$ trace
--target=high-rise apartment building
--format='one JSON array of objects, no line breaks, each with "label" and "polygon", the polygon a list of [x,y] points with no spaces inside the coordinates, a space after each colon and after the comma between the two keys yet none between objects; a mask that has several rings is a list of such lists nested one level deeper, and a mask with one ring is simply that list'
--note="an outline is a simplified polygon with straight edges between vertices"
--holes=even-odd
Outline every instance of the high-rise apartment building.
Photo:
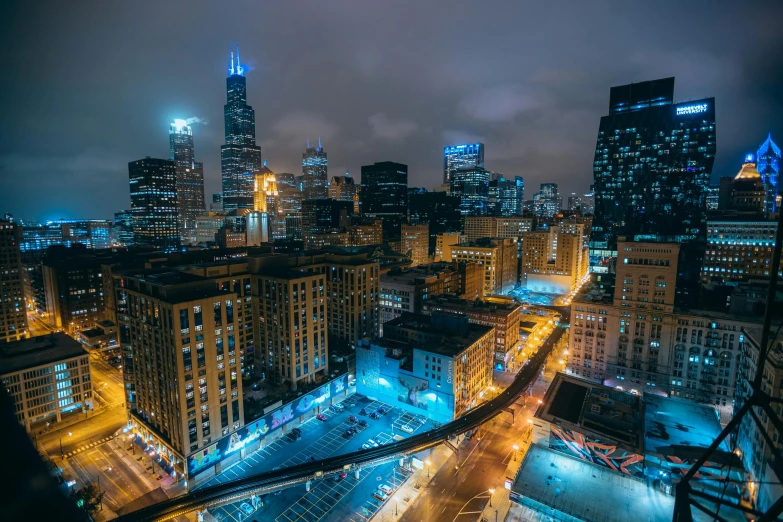
[{"label": "high-rise apartment building", "polygon": [[411,266],[415,266],[427,263],[429,260],[429,224],[411,225],[402,224],[401,229],[400,252],[405,255],[409,255],[411,260]]},{"label": "high-rise apartment building", "polygon": [[705,199],[716,151],[715,98],[709,98],[673,104],[674,77],[657,80],[611,88],[609,115],[601,117],[594,160],[595,214],[592,231],[592,248],[598,256],[601,251],[614,253],[618,237],[680,241],[704,236],[706,209]]},{"label": "high-rise apartment building", "polygon": [[133,426],[177,474],[188,479],[193,460],[215,448],[217,443],[241,428],[244,424],[242,378],[236,344],[236,308],[238,300],[236,293],[216,287],[213,282],[189,274],[163,270],[126,273],[122,278],[127,305],[125,313],[120,315],[120,327],[124,326],[129,335],[128,344],[133,364],[133,383],[136,401],[128,403],[130,419]]},{"label": "high-rise apartment building", "polygon": [[463,216],[482,216],[488,214],[490,172],[484,168],[478,167],[462,167],[455,170],[451,173],[450,182],[450,195],[460,198],[460,211]]},{"label": "high-rise apartment building", "polygon": [[767,139],[759,148],[756,155],[757,170],[761,176],[765,189],[766,196],[765,201],[765,210],[770,213],[778,211],[780,203],[781,194],[778,185],[781,163],[781,150],[771,138],[771,132]]},{"label": "high-rise apartment building", "polygon": [[533,229],[533,218],[513,216],[505,217],[481,216],[469,216],[464,219],[464,231],[467,241],[474,241],[479,239],[488,237],[499,238],[519,238]]},{"label": "high-rise apartment building", "polygon": [[362,186],[360,196],[362,214],[370,218],[383,220],[383,235],[384,241],[400,241],[401,226],[406,220],[408,209],[408,165],[392,162],[377,162],[372,165],[361,166],[361,174]]},{"label": "high-rise apartment building", "polygon": [[21,261],[20,245],[22,237],[22,231],[17,225],[8,221],[0,220],[0,274],[3,274],[0,278],[0,343],[23,339],[26,335],[28,325],[27,321],[23,279],[24,273],[24,268]]},{"label": "high-rise apartment building", "polygon": [[192,243],[194,239],[195,219],[206,210],[205,201],[203,163],[194,161],[194,145],[192,129],[185,120],[178,119],[170,124],[170,158],[174,163],[176,175],[177,196],[179,208],[180,230],[183,243],[188,244]]},{"label": "high-rise apartment building", "polygon": [[463,243],[452,246],[452,259],[459,262],[477,262],[482,268],[484,273],[483,278],[483,289],[484,295],[499,294],[505,294],[517,287],[518,253],[517,240],[509,238],[485,238],[473,242]]},{"label": "high-rise apartment building", "polygon": [[226,144],[221,147],[221,165],[223,204],[223,209],[227,211],[239,209],[252,209],[254,205],[254,182],[253,173],[261,169],[261,149],[256,144],[254,109],[247,104],[247,94],[246,81],[237,46],[236,65],[232,51],[227,81],[227,102],[224,106],[225,136]]},{"label": "high-rise apartment building", "polygon": [[483,168],[484,164],[484,143],[476,143],[474,144],[466,144],[444,147],[444,166],[443,183],[447,184],[451,182],[454,173],[457,169],[467,167],[474,167]]},{"label": "high-rise apartment building", "polygon": [[133,220],[134,245],[150,245],[166,252],[180,249],[179,222],[179,209],[176,183],[177,179],[174,161],[147,157],[129,163],[129,173],[131,205]]},{"label": "high-rise apartment building", "polygon": [[328,166],[327,153],[322,149],[320,137],[318,147],[311,147],[308,141],[306,151],[302,155],[302,187],[304,199],[324,199],[329,197],[328,190]]}]

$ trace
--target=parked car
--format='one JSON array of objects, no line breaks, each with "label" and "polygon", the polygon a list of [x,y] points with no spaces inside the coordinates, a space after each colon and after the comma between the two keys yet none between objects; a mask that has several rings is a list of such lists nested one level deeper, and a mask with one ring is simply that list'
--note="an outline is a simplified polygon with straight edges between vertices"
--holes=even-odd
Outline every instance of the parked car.
[{"label": "parked car", "polygon": [[370,439],[366,442],[373,447],[377,447],[379,446],[378,441],[377,443],[374,439]]},{"label": "parked car", "polygon": [[356,379],[352,379],[349,383],[349,386],[355,386],[356,384]]},{"label": "parked car", "polygon": [[251,514],[255,511],[253,507],[249,504],[245,502],[240,503],[240,508],[245,514],[249,515]]},{"label": "parked car", "polygon": [[352,423],[356,423],[358,422],[358,418],[356,416],[352,415],[348,417],[348,421]]},{"label": "parked car", "polygon": [[363,419],[358,421],[358,425],[363,427],[367,427],[368,425],[367,421]]},{"label": "parked car", "polygon": [[382,407],[377,410],[377,413],[381,415],[385,415],[388,411],[386,408]]},{"label": "parked car", "polygon": [[339,482],[347,478],[347,473],[342,473],[337,476],[333,478],[334,482]]},{"label": "parked car", "polygon": [[346,438],[351,438],[355,435],[354,434],[353,430],[349,429],[350,430],[346,430],[343,435]]},{"label": "parked car", "polygon": [[369,415],[370,417],[371,418],[375,420],[380,419],[381,415],[376,412],[374,412]]},{"label": "parked car", "polygon": [[368,413],[366,409],[364,408],[362,408],[359,412],[360,415],[367,415]]},{"label": "parked car", "polygon": [[338,409],[336,410],[343,411],[344,409],[344,408],[343,404],[339,403],[335,403],[333,406],[336,408]]},{"label": "parked car", "polygon": [[413,431],[414,431],[412,427],[406,424],[400,427],[401,430],[406,432],[407,433],[413,433]]},{"label": "parked car", "polygon": [[372,447],[369,443],[365,443],[360,447],[363,449],[368,449]]},{"label": "parked car", "polygon": [[374,492],[372,496],[382,502],[386,501],[388,499],[389,495],[379,490]]},{"label": "parked car", "polygon": [[349,432],[350,430],[353,434],[357,434],[359,431],[359,430],[357,426],[353,426],[349,428]]},{"label": "parked car", "polygon": [[384,484],[380,486],[379,485],[379,490],[383,492],[388,495],[392,495],[391,494],[393,490],[389,485]]},{"label": "parked car", "polygon": [[319,420],[324,422],[327,421],[327,417],[326,416],[322,414],[319,414],[315,417]]}]

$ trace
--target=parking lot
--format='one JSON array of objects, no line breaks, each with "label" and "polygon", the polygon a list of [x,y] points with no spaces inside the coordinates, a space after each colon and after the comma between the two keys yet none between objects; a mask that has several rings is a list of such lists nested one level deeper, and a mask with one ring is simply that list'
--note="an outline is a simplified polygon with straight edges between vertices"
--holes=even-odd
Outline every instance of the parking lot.
[{"label": "parking lot", "polygon": [[[360,450],[362,446],[387,444],[397,437],[404,437],[431,428],[428,417],[404,411],[391,404],[350,395],[343,403],[353,404],[340,411],[336,408],[320,410],[326,421],[321,421],[314,417],[300,426],[301,438],[295,441],[288,437],[281,438],[265,446],[218,476],[199,486],[201,488],[274,469]],[[353,471],[344,477],[329,478],[312,482],[309,493],[302,484],[262,498],[263,505],[254,511],[248,501],[225,505],[209,510],[213,515],[226,522],[273,520],[277,522],[319,522],[330,518],[365,522],[383,503],[371,496],[383,484],[395,489],[405,480],[397,462],[360,470],[358,480]],[[387,411],[377,419],[371,418],[371,414],[381,409]],[[348,435],[349,428],[354,428],[358,433]],[[349,417],[354,417],[356,422],[349,421]],[[362,420],[367,426],[359,425]]]}]

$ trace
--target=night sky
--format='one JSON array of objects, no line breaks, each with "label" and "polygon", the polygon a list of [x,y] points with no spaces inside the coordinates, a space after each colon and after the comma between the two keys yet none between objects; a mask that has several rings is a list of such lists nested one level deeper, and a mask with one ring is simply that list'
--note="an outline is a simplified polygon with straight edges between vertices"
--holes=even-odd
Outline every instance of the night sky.
[{"label": "night sky", "polygon": [[608,111],[609,87],[675,75],[676,101],[715,96],[719,146],[712,178],[736,174],[745,153],[754,152],[770,131],[780,146],[783,140],[783,2],[674,1],[636,2],[521,2],[401,1],[225,2],[209,1],[121,2],[53,1],[3,2],[0,11],[0,210],[27,219],[106,218],[129,205],[127,162],[147,156],[168,158],[168,127],[173,118],[200,118],[207,124],[193,124],[197,159],[205,163],[207,202],[220,188],[219,146],[223,143],[223,109],[230,44],[238,43],[247,66],[248,103],[255,108],[257,139],[271,170],[301,174],[301,155],[308,137],[315,143],[320,135],[329,157],[329,176],[349,171],[358,178],[361,164],[390,160],[409,164],[409,185],[431,188],[442,181],[442,146],[472,140],[486,143],[486,169],[524,177],[528,200],[543,182],[558,182],[561,193],[585,192],[591,183],[593,152],[600,117]]}]

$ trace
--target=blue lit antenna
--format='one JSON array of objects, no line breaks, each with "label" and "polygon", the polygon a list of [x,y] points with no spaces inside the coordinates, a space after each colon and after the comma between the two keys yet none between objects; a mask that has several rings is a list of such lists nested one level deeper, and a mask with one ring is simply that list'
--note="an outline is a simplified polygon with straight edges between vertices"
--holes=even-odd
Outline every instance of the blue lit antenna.
[{"label": "blue lit antenna", "polygon": [[306,148],[311,148],[310,142],[308,137],[307,139],[306,142]]},{"label": "blue lit antenna", "polygon": [[230,53],[230,61],[229,76],[233,76],[234,74],[235,69],[234,68],[234,61],[233,50],[231,50]]},{"label": "blue lit antenna", "polygon": [[319,135],[318,142],[318,148],[321,149],[322,149],[321,137]]},{"label": "blue lit antenna", "polygon": [[236,74],[241,76],[242,74],[243,76],[243,69],[240,62],[240,54],[239,47],[237,44],[236,48],[237,60]]}]

